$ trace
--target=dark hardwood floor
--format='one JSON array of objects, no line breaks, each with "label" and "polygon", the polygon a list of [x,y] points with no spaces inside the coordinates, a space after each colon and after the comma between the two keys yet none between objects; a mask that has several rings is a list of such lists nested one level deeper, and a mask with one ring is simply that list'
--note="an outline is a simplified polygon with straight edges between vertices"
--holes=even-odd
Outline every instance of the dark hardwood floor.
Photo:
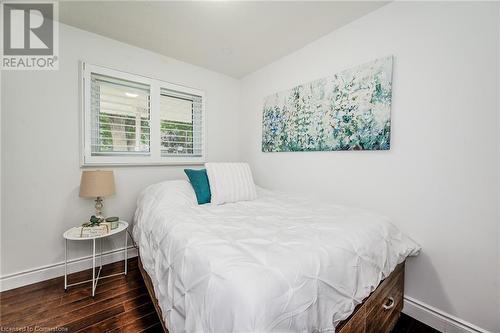
[{"label": "dark hardwood floor", "polygon": [[[137,257],[129,260],[129,272],[127,276],[116,276],[99,281],[95,297],[91,298],[91,287],[89,283],[69,288],[65,293],[63,287],[63,278],[61,277],[0,293],[0,331],[51,332],[162,332],[162,327],[137,266]],[[439,333],[434,330],[403,314],[392,333]],[[120,272],[123,268],[123,262],[103,266],[102,275]],[[91,270],[70,274],[69,283],[91,278]]]},{"label": "dark hardwood floor", "polygon": [[402,313],[401,316],[396,326],[391,333],[440,333],[440,332]]}]

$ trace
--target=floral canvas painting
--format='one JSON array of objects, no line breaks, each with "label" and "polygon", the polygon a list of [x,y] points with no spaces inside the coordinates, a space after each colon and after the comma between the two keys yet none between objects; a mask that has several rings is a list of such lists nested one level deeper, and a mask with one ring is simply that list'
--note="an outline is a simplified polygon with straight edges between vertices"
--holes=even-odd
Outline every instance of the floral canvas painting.
[{"label": "floral canvas painting", "polygon": [[393,60],[391,55],[344,71],[337,74],[295,87],[289,90],[268,96],[264,101],[262,139],[262,152],[315,151],[362,150],[390,150],[390,135],[391,121],[390,117],[392,89],[392,68]]}]

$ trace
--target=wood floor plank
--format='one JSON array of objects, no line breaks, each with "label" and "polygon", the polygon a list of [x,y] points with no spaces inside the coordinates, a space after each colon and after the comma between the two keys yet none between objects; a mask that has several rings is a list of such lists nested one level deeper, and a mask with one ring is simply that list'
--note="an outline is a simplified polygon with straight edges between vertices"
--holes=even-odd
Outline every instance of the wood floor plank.
[{"label": "wood floor plank", "polygon": [[440,333],[440,332],[414,319],[402,313],[398,322],[391,333]]},{"label": "wood floor plank", "polygon": [[141,296],[146,295],[147,291],[145,287],[143,286],[133,289],[100,302],[92,302],[86,306],[82,307],[72,311],[65,312],[60,315],[44,321],[33,323],[36,325],[47,327],[59,327],[63,326],[67,323],[72,321],[75,318],[79,318],[78,319],[90,314],[97,313],[108,308],[113,307],[122,303],[128,300]]},{"label": "wood floor plank", "polygon": [[155,324],[142,331],[142,333],[159,333],[163,332],[163,328],[161,324],[162,323],[158,323],[156,324]]},{"label": "wood floor plank", "polygon": [[[0,299],[0,310],[2,314],[7,314],[12,312],[16,312],[33,305],[44,304],[51,301],[68,299],[75,294],[91,293],[91,283],[87,283],[76,287],[69,287],[65,293],[64,288],[64,280],[60,280],[59,284],[51,284],[45,289],[39,289],[29,292],[20,291],[19,297],[13,297],[11,296],[6,298],[2,297]],[[98,288],[101,290],[112,288],[117,281],[123,278],[123,276],[114,276],[112,277],[103,279],[99,281]],[[86,271],[85,274],[79,274],[79,277],[71,280],[75,281],[83,281],[92,277]],[[123,265],[121,268],[103,271],[102,275],[119,273],[123,269]],[[137,266],[132,266],[129,275],[138,274]],[[76,295],[77,298],[81,298],[81,296]]]},{"label": "wood floor plank", "polygon": [[[31,302],[17,303],[11,303],[10,305],[6,305],[6,310],[1,312],[5,316],[13,312],[20,313],[38,307],[42,308],[48,304],[52,306],[57,304],[62,305],[66,303],[70,303],[83,298],[88,295],[91,295],[91,283],[89,283],[76,287],[72,287],[66,292],[65,292],[62,284],[59,291],[54,291],[54,297],[49,297],[37,299],[33,299]],[[126,278],[133,282],[139,277],[140,273],[136,270],[129,273],[127,277],[123,276],[119,276],[99,281],[96,291],[96,295],[107,292],[112,289],[115,289],[119,287],[126,287]]]},{"label": "wood floor plank", "polygon": [[[110,331],[114,333],[118,332],[129,333],[134,333],[143,331],[156,325],[160,322],[156,311],[153,312],[141,317],[130,323],[112,331]],[[160,326],[160,330],[162,329]]]},{"label": "wood floor plank", "polygon": [[41,304],[37,304],[12,312],[11,310],[1,317],[5,323],[12,323],[22,317],[24,322],[34,321],[36,317],[49,318],[54,313],[68,312],[93,303],[108,299],[126,292],[131,289],[136,288],[143,287],[144,285],[139,273],[137,271],[132,273],[127,277],[121,277],[121,279],[108,285],[107,287],[98,285],[95,297],[89,297],[91,294],[91,288],[85,288],[74,293],[64,295],[60,298],[45,302]]},{"label": "wood floor plank", "polygon": [[[119,314],[124,313],[124,309],[122,304],[107,308],[88,315],[80,318],[79,319],[64,325],[68,330],[70,332],[76,332],[80,330],[89,328],[98,323],[102,321],[115,316]],[[47,327],[52,327],[50,326],[44,326]],[[59,325],[55,327],[60,327]]]},{"label": "wood floor plank", "polygon": [[[65,293],[63,289],[63,278],[57,278],[0,293],[0,330],[6,331],[15,328],[32,327],[36,326],[47,329],[58,327],[67,328],[66,332],[135,332],[146,332],[150,333],[163,332],[161,323],[137,266],[137,258],[129,261],[129,274],[100,281],[96,290],[95,298],[92,298],[90,285],[82,285],[73,287]],[[397,324],[392,333],[439,333],[439,332],[403,314]],[[103,273],[118,272],[123,268],[123,262],[103,266]],[[70,278],[81,280],[89,277],[90,270],[73,274]]]},{"label": "wood floor plank", "polygon": [[118,329],[123,326],[127,325],[133,322],[139,318],[149,314],[155,311],[154,305],[150,302],[149,303],[145,303],[138,306],[122,313],[116,316],[106,319],[95,325],[85,330],[87,332],[96,332],[94,333],[102,332],[106,332],[110,331],[114,329]]}]

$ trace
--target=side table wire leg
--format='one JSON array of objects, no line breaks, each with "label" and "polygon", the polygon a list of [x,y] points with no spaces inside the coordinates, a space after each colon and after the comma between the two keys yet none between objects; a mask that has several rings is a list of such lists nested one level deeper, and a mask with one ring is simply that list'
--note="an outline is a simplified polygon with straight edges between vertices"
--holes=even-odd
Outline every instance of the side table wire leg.
[{"label": "side table wire leg", "polygon": [[128,233],[126,228],[125,231],[125,241],[124,258],[124,266],[125,264],[124,274],[127,275],[127,251],[128,253],[127,244],[127,239]]},{"label": "side table wire leg", "polygon": [[102,238],[100,238],[100,271],[102,268],[102,257],[103,253],[102,244]]},{"label": "side table wire leg", "polygon": [[67,288],[67,246],[68,242],[66,238],[65,241],[65,267],[64,284],[64,289],[66,292]]},{"label": "side table wire leg", "polygon": [[95,295],[95,258],[96,242],[94,237],[93,242],[93,248],[92,265],[92,297],[96,296]]}]

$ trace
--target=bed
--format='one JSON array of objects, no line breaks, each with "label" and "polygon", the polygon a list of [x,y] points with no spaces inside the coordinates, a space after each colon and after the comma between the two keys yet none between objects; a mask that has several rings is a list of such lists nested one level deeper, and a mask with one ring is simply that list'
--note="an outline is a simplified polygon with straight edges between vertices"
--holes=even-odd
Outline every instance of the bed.
[{"label": "bed", "polygon": [[172,333],[183,332],[336,332],[344,333],[365,332],[389,332],[399,316],[402,306],[405,259],[418,254],[420,247],[412,240],[400,232],[387,218],[362,209],[340,206],[258,188],[258,199],[222,205],[198,205],[192,188],[188,181],[180,180],[154,184],[145,189],[138,198],[133,235],[139,247],[141,271],[166,329]]}]

